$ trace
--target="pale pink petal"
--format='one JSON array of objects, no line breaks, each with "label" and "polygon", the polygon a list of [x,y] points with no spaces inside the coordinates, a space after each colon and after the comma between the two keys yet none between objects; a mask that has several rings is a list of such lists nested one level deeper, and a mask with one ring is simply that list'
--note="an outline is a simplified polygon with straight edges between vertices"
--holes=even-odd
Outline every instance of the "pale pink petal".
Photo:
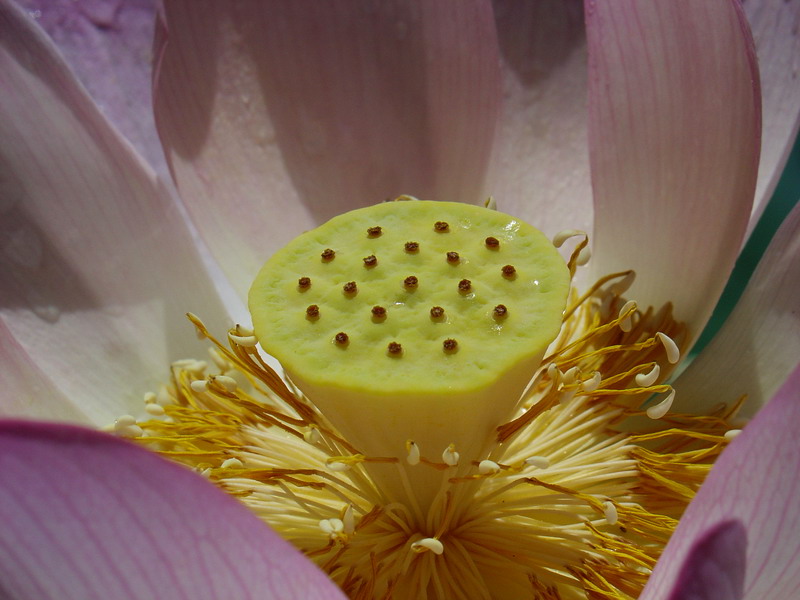
[{"label": "pale pink petal", "polygon": [[592,230],[592,207],[586,117],[587,99],[586,44],[582,3],[577,0],[564,0],[556,2],[520,2],[516,0],[498,0],[493,3],[503,68],[503,110],[486,186],[502,210],[526,220],[550,236],[564,229]]},{"label": "pale pink petal", "polygon": [[761,260],[736,307],[712,340],[674,384],[677,391],[674,409],[695,412],[704,411],[722,402],[733,405],[743,394],[748,397],[741,414],[752,415],[772,396],[795,366],[800,356],[800,204],[798,204],[784,221]]},{"label": "pale pink petal", "polygon": [[660,559],[642,595],[640,600],[659,600],[666,597],[680,575],[680,570],[695,543],[717,524],[735,521],[744,526],[747,540],[745,560],[744,599],[753,600],[797,598],[800,593],[800,505],[797,501],[800,491],[800,438],[797,434],[797,425],[800,420],[800,367],[798,367],[773,399],[756,416],[722,454],[695,498],[688,508]]},{"label": "pale pink petal", "polygon": [[781,0],[748,0],[742,4],[754,36],[760,72],[763,109],[763,124],[760,166],[753,211],[749,231],[755,226],[777,184],[800,127],[800,75],[800,3]]},{"label": "pale pink petal", "polygon": [[669,600],[738,600],[742,599],[746,558],[747,537],[744,525],[737,520],[719,523],[703,534],[690,550],[685,560]]},{"label": "pale pink petal", "polygon": [[[147,167],[107,124],[56,54],[51,42],[22,10],[0,0],[0,186],[0,319],[15,341],[2,343],[4,348],[14,348],[23,364],[39,364],[50,380],[42,385],[59,389],[94,423],[104,423],[141,405],[141,395],[168,377],[168,362],[189,355],[206,357],[205,346],[196,340],[193,328],[184,318],[185,311],[197,312],[219,331],[229,323],[176,206]],[[40,396],[38,377],[30,377],[31,370],[12,366],[0,368],[18,390],[29,390],[30,398],[15,398],[13,407],[0,402],[0,414],[16,414],[19,407],[40,406],[34,413],[41,416],[49,399]]]},{"label": "pale pink petal", "polygon": [[244,295],[259,267],[272,251],[303,231],[345,210],[378,202],[404,193],[431,199],[477,202],[484,200],[483,181],[500,100],[498,53],[491,7],[483,1],[462,1],[455,12],[448,3],[388,1],[298,3],[254,0],[235,4],[178,0],[165,3],[164,39],[155,92],[157,124],[179,188],[207,244],[239,291]]},{"label": "pale pink petal", "polygon": [[673,301],[678,318],[687,322],[693,335],[699,334],[726,283],[748,222],[755,186],[760,133],[758,77],[750,34],[737,0],[674,3],[657,0],[598,2],[586,1],[589,54],[589,132],[595,214],[593,269],[596,275],[634,268],[638,277],[629,295],[644,305]]},{"label": "pale pink petal", "polygon": [[24,415],[37,418],[65,421],[82,421],[89,422],[90,418],[84,413],[84,408],[63,393],[45,374],[41,368],[45,365],[37,365],[11,334],[4,322],[0,319],[0,391],[0,414]]},{"label": "pale pink petal", "polygon": [[127,442],[89,430],[74,427],[8,421],[0,422],[0,596],[9,600],[139,600],[149,598],[164,600],[192,600],[301,598],[305,600],[340,599],[344,597],[323,573],[234,499],[220,491],[202,477]]},{"label": "pale pink petal", "polygon": [[151,97],[152,45],[155,16],[155,0],[80,0],[15,0],[50,36],[77,76],[104,114],[160,174],[167,175],[167,168],[154,123]]}]

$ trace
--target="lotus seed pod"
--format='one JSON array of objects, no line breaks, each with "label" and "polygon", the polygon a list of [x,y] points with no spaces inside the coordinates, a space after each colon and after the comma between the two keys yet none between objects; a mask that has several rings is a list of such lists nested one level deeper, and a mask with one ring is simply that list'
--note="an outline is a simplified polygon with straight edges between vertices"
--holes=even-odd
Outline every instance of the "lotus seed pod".
[{"label": "lotus seed pod", "polygon": [[[571,279],[566,264],[549,240],[533,227],[501,212],[462,203],[414,201],[384,203],[343,214],[293,240],[266,262],[250,290],[249,302],[254,328],[264,350],[279,360],[290,378],[362,453],[371,456],[404,457],[406,440],[413,439],[425,456],[436,457],[452,443],[463,456],[476,459],[493,426],[507,419],[559,329]],[[318,306],[318,318],[308,318],[307,306]],[[314,285],[298,290],[298,280],[308,278]],[[366,269],[364,257],[376,257],[376,265]],[[341,332],[347,335],[347,344],[336,340]],[[375,318],[374,306],[384,308],[379,318]],[[414,252],[407,249],[409,240],[415,241]]]}]

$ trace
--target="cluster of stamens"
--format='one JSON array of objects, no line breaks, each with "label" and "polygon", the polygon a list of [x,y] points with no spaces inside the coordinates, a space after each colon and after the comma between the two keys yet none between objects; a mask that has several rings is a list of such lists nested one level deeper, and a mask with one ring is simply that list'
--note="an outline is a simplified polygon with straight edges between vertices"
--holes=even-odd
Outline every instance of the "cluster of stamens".
[{"label": "cluster of stamens", "polygon": [[[425,448],[409,438],[403,459],[365,454],[351,444],[308,398],[287,386],[259,353],[255,333],[239,325],[229,332],[227,345],[215,339],[196,316],[189,315],[199,334],[213,342],[212,361],[220,373],[210,374],[204,361],[174,363],[171,384],[144,398],[149,421],[123,415],[113,429],[186,464],[238,498],[320,566],[352,598],[474,597],[479,599],[529,597],[551,600],[637,598],[683,511],[719,453],[737,432],[730,425],[736,406],[704,418],[671,413],[674,390],[663,382],[678,359],[687,333],[666,308],[642,310],[624,297],[632,272],[610,274],[581,295],[574,292],[564,313],[562,328],[511,419],[497,424],[490,445],[473,456],[451,444],[443,448]],[[405,495],[391,495],[373,475],[375,468],[394,468]],[[643,416],[651,417],[652,431],[631,434],[622,424]],[[410,483],[419,471],[430,471],[433,490],[421,490]],[[397,359],[406,352],[400,342],[391,341],[384,354]],[[450,336],[442,342],[443,353],[455,352],[460,344]],[[335,334],[334,343],[344,349],[352,341],[344,331]],[[446,318],[445,309],[438,305],[428,308],[431,320]],[[372,319],[392,317],[384,306],[371,307]],[[491,314],[500,320],[509,313],[505,304],[496,304]],[[424,510],[418,502],[421,491],[433,499]],[[370,238],[384,234],[378,226],[368,229]],[[305,314],[319,316],[319,306],[310,305]]]}]

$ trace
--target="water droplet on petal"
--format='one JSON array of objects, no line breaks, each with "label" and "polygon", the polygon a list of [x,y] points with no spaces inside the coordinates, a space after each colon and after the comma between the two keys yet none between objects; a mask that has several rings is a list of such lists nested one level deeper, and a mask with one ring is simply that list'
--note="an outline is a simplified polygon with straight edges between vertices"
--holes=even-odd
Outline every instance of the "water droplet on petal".
[{"label": "water droplet on petal", "polygon": [[32,308],[32,312],[38,317],[48,323],[55,323],[60,319],[61,311],[56,305],[43,305],[41,306],[36,306]]}]

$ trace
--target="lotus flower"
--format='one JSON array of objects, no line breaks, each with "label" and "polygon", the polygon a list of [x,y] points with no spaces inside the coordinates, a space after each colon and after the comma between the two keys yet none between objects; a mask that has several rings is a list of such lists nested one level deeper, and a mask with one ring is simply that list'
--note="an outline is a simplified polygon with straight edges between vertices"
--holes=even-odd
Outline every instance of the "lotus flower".
[{"label": "lotus flower", "polygon": [[[3,373],[0,412],[9,417],[74,422],[97,427],[138,408],[143,393],[156,389],[169,362],[205,352],[182,320],[186,310],[202,315],[209,330],[223,330],[236,316],[236,303],[267,256],[294,235],[342,211],[406,192],[435,199],[479,202],[491,192],[508,211],[552,234],[565,227],[593,229],[594,276],[634,268],[638,276],[631,292],[643,305],[670,302],[694,339],[716,303],[748,228],[760,214],[797,130],[797,5],[749,1],[747,9],[761,64],[761,89],[746,19],[735,1],[675,4],[659,2],[586,3],[584,36],[580,9],[564,2],[550,6],[505,2],[423,3],[228,3],[166,2],[156,25],[155,116],[169,169],[186,208],[99,111],[34,19],[41,19],[68,51],[85,46],[92,54],[73,56],[98,98],[107,90],[105,110],[159,169],[160,159],[137,97],[119,98],[120,88],[144,61],[104,63],[100,31],[139,50],[147,6],[85,3],[27,14],[4,0],[0,2],[0,144],[1,284],[0,357]],[[196,475],[118,438],[74,426],[7,420],[0,425],[0,596],[11,598],[115,598],[342,597],[328,579],[242,506]],[[800,442],[792,426],[800,416],[798,353],[800,210],[795,209],[776,235],[741,301],[713,342],[674,384],[677,406],[701,414],[719,402],[735,403],[745,393],[753,419],[724,452],[682,518],[640,598],[790,598],[800,589],[800,514],[796,508]],[[220,300],[218,266],[235,293]],[[764,111],[761,169],[757,175],[762,90]],[[588,155],[584,85],[588,78]]]}]

